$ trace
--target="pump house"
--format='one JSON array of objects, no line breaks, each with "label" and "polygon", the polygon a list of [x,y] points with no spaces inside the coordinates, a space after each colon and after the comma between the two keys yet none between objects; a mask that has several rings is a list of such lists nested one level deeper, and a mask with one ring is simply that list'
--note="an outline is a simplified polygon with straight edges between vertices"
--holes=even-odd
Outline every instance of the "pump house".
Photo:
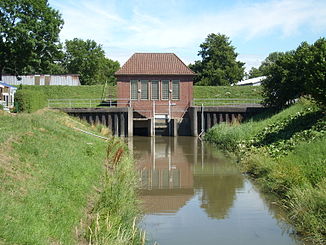
[{"label": "pump house", "polygon": [[115,73],[117,80],[117,103],[119,107],[132,107],[135,112],[141,117],[172,118],[178,118],[182,117],[190,105],[193,97],[193,81],[195,73],[190,69],[173,53],[134,53],[129,60]]}]

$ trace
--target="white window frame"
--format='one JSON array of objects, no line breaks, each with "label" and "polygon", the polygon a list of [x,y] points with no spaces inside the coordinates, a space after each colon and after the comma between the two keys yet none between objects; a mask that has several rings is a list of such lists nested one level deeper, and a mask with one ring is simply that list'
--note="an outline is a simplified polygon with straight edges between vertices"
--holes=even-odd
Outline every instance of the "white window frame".
[{"label": "white window frame", "polygon": [[[151,80],[150,93],[151,91],[150,96],[151,100],[160,100],[160,81],[158,80]],[[155,99],[153,99],[153,83],[154,81],[157,85],[157,98]]]},{"label": "white window frame", "polygon": [[[150,95],[149,92],[150,91],[149,86],[149,80],[140,80],[140,90],[141,88],[140,96],[140,100],[149,100],[150,97],[148,96]],[[146,98],[147,97],[146,99],[142,98],[143,92],[143,88],[142,86],[143,82],[146,82],[147,88],[147,94]]]},{"label": "white window frame", "polygon": [[[130,80],[130,100],[138,100],[139,98],[138,92],[139,88],[139,81],[137,80]],[[133,81],[136,82],[137,87],[136,90],[136,98],[132,98],[132,83]]]},{"label": "white window frame", "polygon": [[[161,100],[169,100],[170,98],[170,80],[161,80]],[[164,98],[163,93],[164,89],[163,91],[163,82],[167,82],[168,86],[167,93],[167,98]]]},{"label": "white window frame", "polygon": [[[171,98],[173,100],[180,100],[181,94],[181,87],[180,80],[172,80],[171,83],[171,87],[172,91]],[[174,98],[174,94],[175,90],[174,92],[173,84],[174,82],[178,82],[178,98]]]}]

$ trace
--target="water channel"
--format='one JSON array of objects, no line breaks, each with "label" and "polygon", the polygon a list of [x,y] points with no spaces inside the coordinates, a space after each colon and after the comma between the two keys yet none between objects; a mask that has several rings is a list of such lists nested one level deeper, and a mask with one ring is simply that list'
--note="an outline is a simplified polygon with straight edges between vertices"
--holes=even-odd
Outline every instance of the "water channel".
[{"label": "water channel", "polygon": [[247,178],[241,174],[235,164],[228,160],[211,145],[203,142],[194,137],[133,137],[129,142],[135,158],[140,177],[141,185],[140,194],[144,215],[140,226],[146,231],[149,244],[170,245],[197,245],[216,244],[231,245],[246,244],[283,245],[302,244],[295,238],[290,227],[280,220],[281,214],[275,205],[259,192]]}]

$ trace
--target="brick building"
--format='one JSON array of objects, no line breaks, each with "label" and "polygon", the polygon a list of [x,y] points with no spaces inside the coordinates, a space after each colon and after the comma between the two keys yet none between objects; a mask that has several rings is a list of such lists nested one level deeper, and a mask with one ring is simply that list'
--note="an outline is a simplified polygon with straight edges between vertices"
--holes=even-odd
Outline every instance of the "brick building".
[{"label": "brick building", "polygon": [[190,105],[193,97],[193,80],[195,73],[188,68],[174,53],[135,53],[129,59],[115,74],[117,78],[117,103],[119,107],[131,106],[140,116],[149,118],[154,116],[157,118],[178,118],[182,117]]}]

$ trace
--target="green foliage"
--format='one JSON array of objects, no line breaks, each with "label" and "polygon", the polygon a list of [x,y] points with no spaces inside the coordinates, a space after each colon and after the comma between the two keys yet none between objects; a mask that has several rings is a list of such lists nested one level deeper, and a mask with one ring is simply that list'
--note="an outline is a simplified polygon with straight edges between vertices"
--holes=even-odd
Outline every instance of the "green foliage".
[{"label": "green foliage", "polygon": [[244,63],[240,62],[236,60],[238,54],[235,51],[235,47],[231,46],[231,42],[227,36],[220,34],[212,34],[214,33],[208,35],[204,42],[200,46],[201,49],[198,54],[202,59],[201,61],[197,61],[189,66],[197,75],[195,78],[195,82],[199,85],[211,86],[222,85],[230,85],[235,83],[239,81],[243,78],[244,74]]},{"label": "green foliage", "polygon": [[46,97],[44,93],[40,91],[24,90],[18,90],[15,95],[15,106],[18,112],[26,112],[30,113],[36,111],[45,107],[46,103]]},{"label": "green foliage", "polygon": [[309,94],[321,105],[325,107],[326,105],[326,38],[320,38],[312,45],[307,47],[307,50],[303,50],[302,51],[303,47],[297,51],[299,57],[300,65],[301,82],[305,84],[305,91]]},{"label": "green foliage", "polygon": [[281,108],[289,104],[294,102],[294,100],[302,95],[304,85],[297,79],[296,74],[296,67],[297,67],[294,56],[294,52],[287,52],[280,56],[269,68],[269,73],[266,79],[262,81],[263,90],[264,102],[267,106]]},{"label": "green foliage", "polygon": [[266,146],[268,151],[270,155],[275,157],[285,155],[297,145],[300,141],[310,142],[322,137],[326,134],[326,122],[323,113],[319,110],[308,108],[302,112],[298,112],[294,115],[292,115],[287,118],[274,123],[272,123],[263,128],[259,133],[255,135],[254,139],[250,143],[250,145],[256,147],[262,147]]},{"label": "green foliage", "polygon": [[249,72],[248,77],[249,78],[253,78],[261,76],[267,76],[268,74],[268,72],[272,64],[274,64],[277,59],[285,53],[279,52],[273,52],[268,55],[258,68],[252,67]]},{"label": "green foliage", "polygon": [[87,40],[85,41],[81,39],[75,38],[72,40],[66,40],[65,45],[65,57],[63,63],[69,73],[78,74],[80,75],[80,80],[82,85],[104,84],[106,82],[113,84],[115,81],[114,73],[118,70],[120,66],[118,62],[110,60],[105,57],[105,53],[101,45],[98,45],[95,41],[91,40]]},{"label": "green foliage", "polygon": [[264,75],[262,71],[258,68],[252,67],[249,71],[247,75],[248,75],[248,79],[249,79],[262,76]]},{"label": "green foliage", "polygon": [[4,72],[11,74],[19,74],[40,72],[45,73],[51,73],[51,67],[55,60],[60,59],[61,54],[60,52],[59,33],[63,25],[63,20],[58,12],[50,7],[47,0],[17,0],[13,1],[0,1],[0,75]]},{"label": "green foliage", "polygon": [[274,61],[269,64],[266,69],[267,78],[262,82],[263,90],[263,94],[265,98],[265,105],[280,108],[292,103],[296,99],[303,95],[310,95],[324,107],[326,103],[326,38],[321,38],[312,45],[304,42],[294,51],[287,52],[282,54],[280,53],[276,56]]}]

